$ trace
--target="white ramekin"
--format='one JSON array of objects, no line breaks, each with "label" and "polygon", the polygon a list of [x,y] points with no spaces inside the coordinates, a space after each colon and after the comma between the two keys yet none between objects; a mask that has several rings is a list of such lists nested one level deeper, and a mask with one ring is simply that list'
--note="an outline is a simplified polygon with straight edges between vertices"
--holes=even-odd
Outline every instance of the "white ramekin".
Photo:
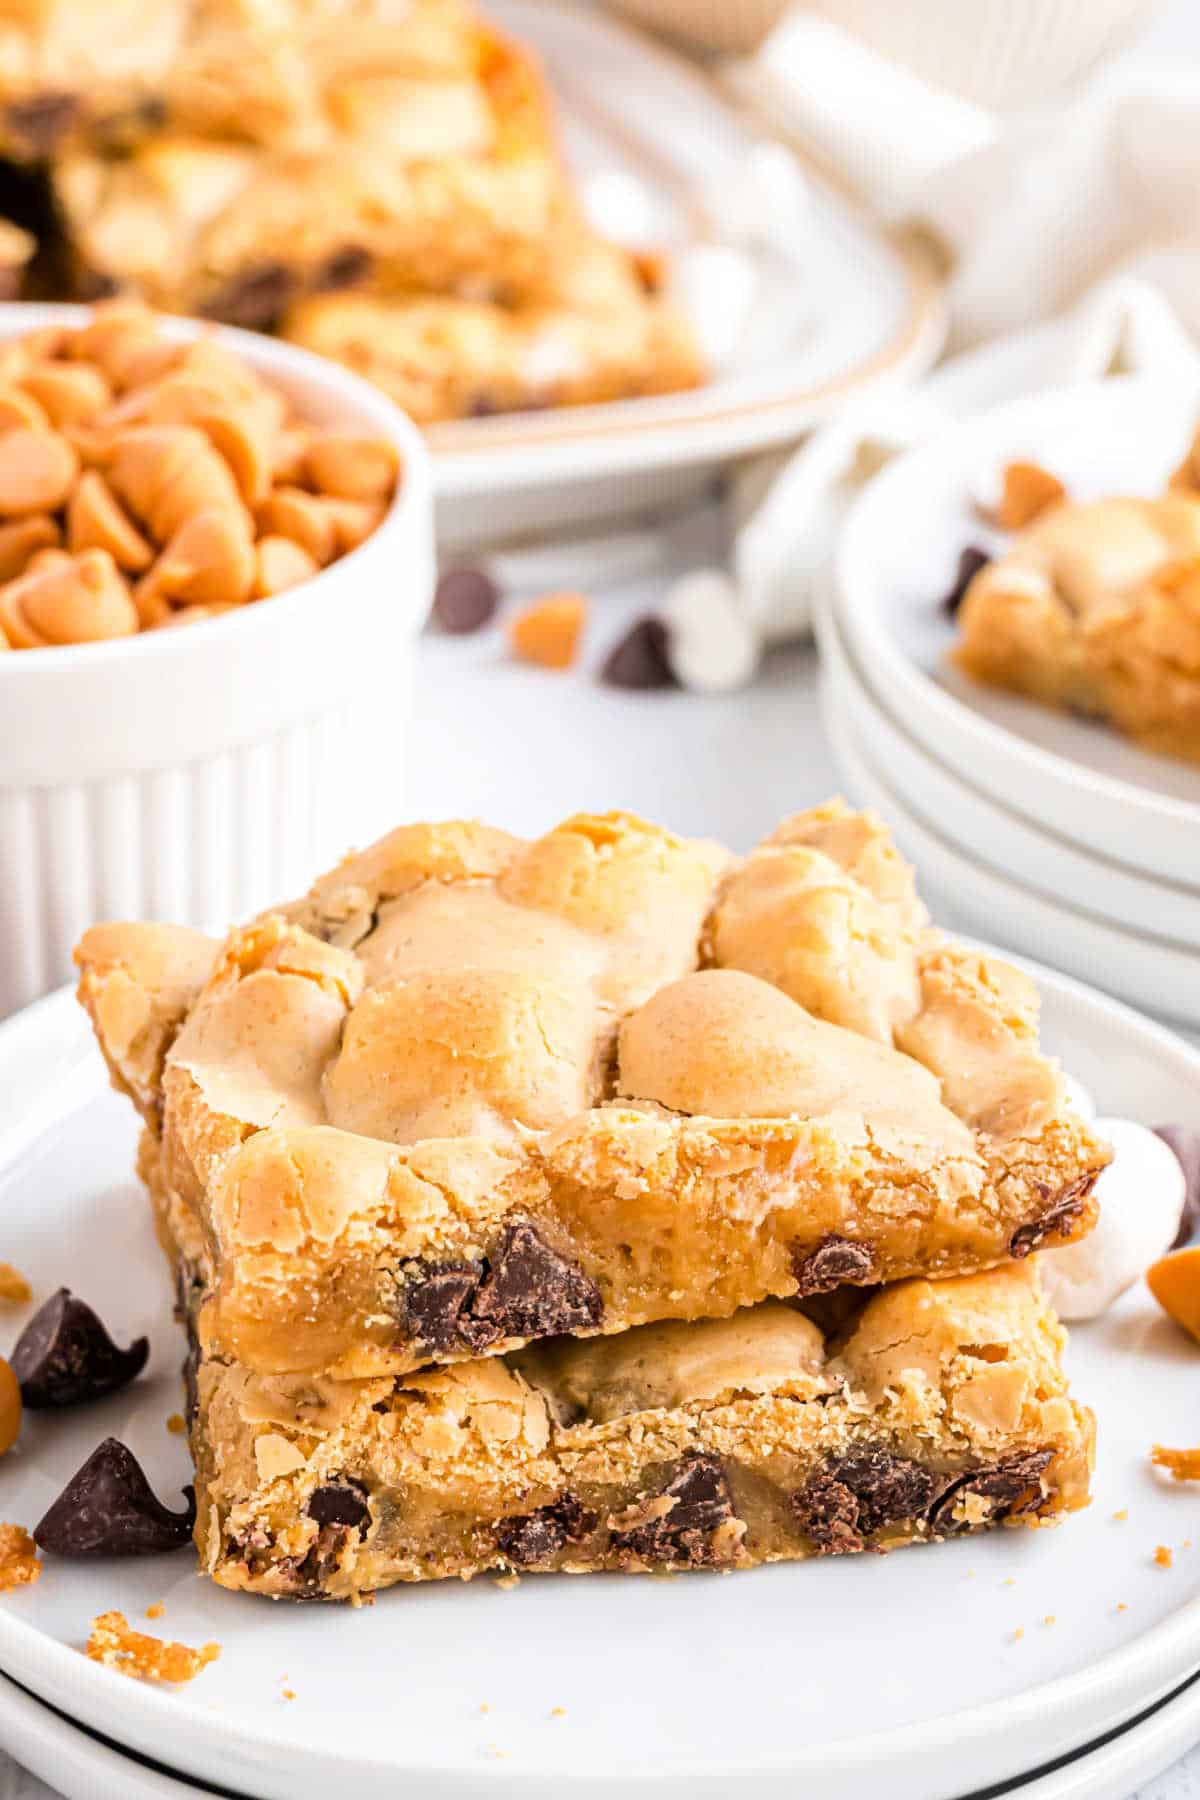
[{"label": "white ramekin", "polygon": [[[113,918],[159,918],[217,929],[304,889],[316,872],[399,817],[414,645],[429,610],[435,571],[430,465],[420,432],[381,393],[346,371],[296,347],[224,328],[218,335],[318,423],[345,425],[385,436],[400,447],[404,475],[384,523],[360,547],[294,590],[216,619],[110,642],[0,654],[0,1017],[70,977],[72,946],[90,922]],[[87,311],[71,307],[0,305],[0,339],[55,321],[77,322]],[[184,339],[208,328],[170,319],[163,329]]]}]

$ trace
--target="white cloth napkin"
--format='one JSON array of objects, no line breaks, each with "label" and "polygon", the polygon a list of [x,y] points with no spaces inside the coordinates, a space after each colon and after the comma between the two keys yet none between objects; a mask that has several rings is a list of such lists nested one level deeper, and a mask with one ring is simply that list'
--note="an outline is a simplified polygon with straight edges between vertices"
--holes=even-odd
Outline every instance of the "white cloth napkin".
[{"label": "white cloth napkin", "polygon": [[[1076,98],[1003,120],[901,72],[821,19],[798,11],[786,17],[754,57],[727,67],[728,84],[775,130],[842,172],[870,205],[893,222],[913,222],[934,235],[947,252],[952,355],[918,389],[859,405],[819,432],[789,461],[754,462],[732,474],[729,511],[730,604],[756,648],[805,629],[842,515],[865,481],[891,455],[950,421],[1038,388],[1129,370],[1200,384],[1200,71],[1132,66],[1114,68]],[[745,678],[746,657],[727,683]]]}]

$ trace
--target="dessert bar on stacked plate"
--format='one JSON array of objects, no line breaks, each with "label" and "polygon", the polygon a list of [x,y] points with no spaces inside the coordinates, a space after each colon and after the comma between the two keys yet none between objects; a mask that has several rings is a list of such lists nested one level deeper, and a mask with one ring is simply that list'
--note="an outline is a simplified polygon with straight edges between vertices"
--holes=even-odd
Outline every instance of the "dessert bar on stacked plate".
[{"label": "dessert bar on stacked plate", "polygon": [[880,822],[836,803],[794,816],[744,860],[623,815],[577,816],[533,843],[472,823],[404,826],[223,942],[160,924],[101,925],[80,943],[81,993],[113,1076],[144,1117],[140,1163],[190,1331],[191,1426],[201,1558],[217,1582],[275,1596],[354,1598],[395,1582],[499,1570],[722,1567],[935,1539],[1000,1523],[1046,1523],[1087,1502],[1092,1416],[1069,1398],[1059,1360],[1063,1335],[1040,1294],[1032,1250],[1083,1236],[1094,1220],[1093,1184],[1110,1155],[1072,1108],[1059,1070],[1038,1050],[1036,990],[1023,974],[936,931]]}]

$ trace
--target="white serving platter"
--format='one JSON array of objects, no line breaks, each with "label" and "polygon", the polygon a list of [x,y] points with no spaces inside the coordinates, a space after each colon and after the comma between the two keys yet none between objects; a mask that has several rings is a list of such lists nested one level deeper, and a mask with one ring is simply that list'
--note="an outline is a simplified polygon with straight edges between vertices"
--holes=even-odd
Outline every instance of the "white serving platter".
[{"label": "white serving platter", "polygon": [[[363,1800],[436,1790],[444,1798],[600,1796],[793,1795],[805,1787],[828,1800],[877,1800],[884,1770],[889,1800],[942,1800],[1017,1775],[1080,1746],[1153,1703],[1200,1665],[1200,1549],[1200,1511],[1191,1492],[1156,1477],[1146,1458],[1151,1441],[1195,1441],[1198,1351],[1162,1317],[1143,1289],[1071,1343],[1072,1378],[1100,1415],[1095,1506],[1056,1532],[1010,1533],[896,1555],[777,1567],[737,1576],[530,1578],[508,1592],[489,1580],[395,1591],[362,1611],[277,1605],[221,1591],[198,1578],[192,1552],[136,1561],[48,1565],[39,1584],[0,1599],[0,1670],[82,1725],[170,1768],[266,1800],[325,1800],[336,1783]],[[32,1524],[97,1441],[110,1432],[128,1442],[167,1501],[187,1479],[187,1455],[164,1421],[180,1404],[178,1333],[144,1201],[129,1173],[135,1134],[125,1104],[109,1093],[71,997],[61,993],[0,1027],[0,1242],[41,1296],[65,1281],[96,1305],[118,1336],[148,1330],[154,1352],[145,1378],[93,1409],[28,1419],[19,1446],[0,1463],[0,1517]],[[1044,973],[1045,1037],[1102,1106],[1152,1122],[1195,1115],[1200,1055],[1163,1030],[1070,981]],[[180,1692],[152,1690],[88,1662],[78,1653],[92,1615],[117,1606],[134,1622],[157,1601],[166,1605],[156,1633],[223,1645],[221,1659]],[[1177,1552],[1172,1570],[1156,1567],[1152,1551],[1165,1541]]]},{"label": "white serving platter", "polygon": [[[926,255],[881,230],[811,172],[803,228],[794,245],[755,252],[761,287],[745,331],[704,386],[690,393],[444,424],[432,428],[441,543],[450,548],[672,503],[703,485],[706,471],[736,455],[789,443],[861,393],[911,380],[934,362],[945,333],[941,291]],[[603,179],[631,197],[628,239],[644,237],[675,251],[722,238],[709,197],[732,188],[760,137],[704,73],[634,30],[587,8],[564,7],[541,0],[496,0],[488,9],[500,25],[539,52],[557,97],[567,151],[586,196]]]},{"label": "white serving platter", "polygon": [[966,680],[945,662],[954,631],[941,605],[963,546],[989,540],[975,507],[1013,457],[1032,457],[1056,471],[1076,497],[1160,492],[1198,421],[1200,395],[1144,378],[1114,378],[1021,400],[938,434],[933,441],[900,457],[869,486],[847,520],[837,559],[832,609],[867,688],[924,748],[944,763],[969,772],[971,783],[990,798],[1082,847],[1151,876],[1200,887],[1200,768],[1140,750],[1115,731]]},{"label": "white serving platter", "polygon": [[901,794],[871,732],[860,737],[832,667],[823,679],[823,712],[827,735],[846,788],[857,804],[874,808],[888,818],[902,851],[916,864],[924,890],[939,920],[976,934],[990,933],[1016,952],[1050,958],[1057,967],[1185,1026],[1200,1029],[1200,958],[1195,951],[1126,929],[1105,919],[1049,898],[1016,874],[942,835],[936,816]]},{"label": "white serving platter", "polygon": [[981,856],[993,868],[1005,870],[1042,897],[1109,924],[1149,937],[1196,959],[1195,979],[1200,983],[1200,888],[1142,874],[1113,859],[1098,855],[993,800],[972,783],[970,766],[960,771],[929,753],[866,684],[826,605],[819,612],[818,627],[822,661],[829,671],[829,702],[842,716],[873,766],[886,772],[887,784],[920,816],[936,822],[937,832],[975,861]]}]

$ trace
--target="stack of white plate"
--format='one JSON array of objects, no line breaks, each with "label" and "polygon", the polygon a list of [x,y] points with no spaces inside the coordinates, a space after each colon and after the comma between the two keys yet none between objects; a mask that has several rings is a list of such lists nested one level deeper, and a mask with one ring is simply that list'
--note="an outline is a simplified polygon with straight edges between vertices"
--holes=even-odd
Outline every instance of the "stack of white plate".
[{"label": "stack of white plate", "polygon": [[848,520],[820,623],[824,717],[849,794],[885,813],[946,919],[1046,960],[1165,1015],[1200,1028],[1200,767],[1149,754],[1103,726],[971,683],[946,662],[955,629],[943,603],[963,547],[997,548],[997,539],[980,524],[979,503],[1014,457],[1034,458],[1059,474],[1074,497],[1159,492],[1196,426],[1197,395],[1144,380],[1116,379],[1038,396],[991,412],[898,459],[870,486]]}]

